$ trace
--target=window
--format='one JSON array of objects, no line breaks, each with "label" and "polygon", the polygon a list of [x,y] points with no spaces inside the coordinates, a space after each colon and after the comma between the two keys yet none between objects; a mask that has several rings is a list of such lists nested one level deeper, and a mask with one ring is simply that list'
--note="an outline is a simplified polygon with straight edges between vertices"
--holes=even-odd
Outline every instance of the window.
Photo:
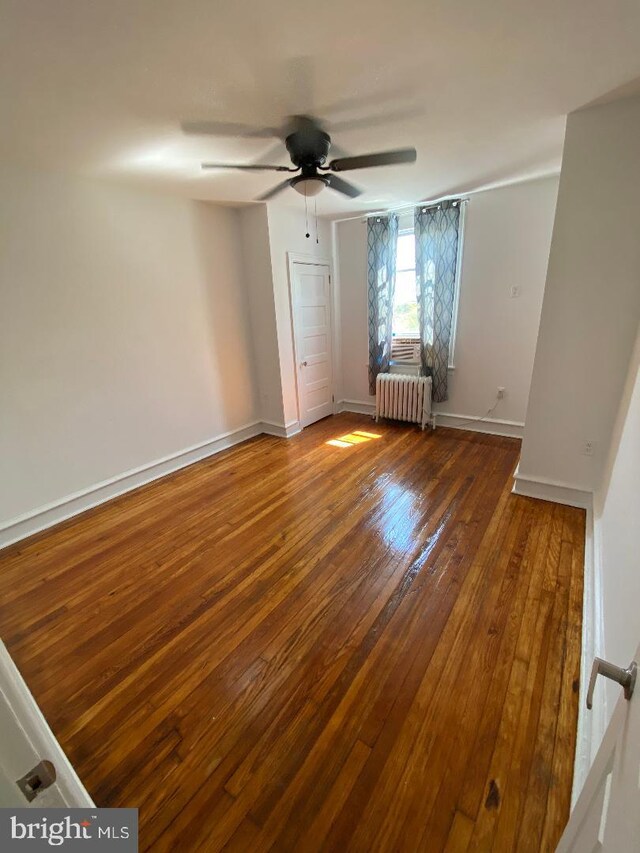
[{"label": "window", "polygon": [[[420,338],[418,315],[415,262],[415,238],[413,229],[400,231],[398,238],[396,262],[396,279],[393,310],[392,333],[393,337],[391,357],[392,361],[411,363],[419,363],[421,359],[419,342]],[[464,207],[462,208],[459,238],[458,270],[457,268],[449,353],[449,368],[453,370],[459,295],[460,267],[464,229]],[[432,272],[427,268],[427,274]]]},{"label": "window", "polygon": [[415,264],[415,240],[413,230],[401,232],[398,237],[396,264],[396,278],[393,311],[392,334],[393,332],[392,355],[392,361],[411,362],[416,363],[420,361],[418,312],[416,287]]}]

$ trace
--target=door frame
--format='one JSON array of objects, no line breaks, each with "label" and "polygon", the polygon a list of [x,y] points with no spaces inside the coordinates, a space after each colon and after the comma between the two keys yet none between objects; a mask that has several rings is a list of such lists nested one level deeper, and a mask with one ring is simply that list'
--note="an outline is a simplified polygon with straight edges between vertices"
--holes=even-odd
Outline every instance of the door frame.
[{"label": "door frame", "polygon": [[[0,700],[5,702],[22,729],[26,740],[37,755],[53,762],[56,770],[56,784],[60,795],[68,807],[93,807],[94,803],[68,758],[60,746],[5,645],[0,638]],[[23,806],[28,806],[25,799]],[[37,799],[33,805],[38,806]]]},{"label": "door frame", "polygon": [[287,251],[287,265],[292,344],[294,359],[294,372],[296,387],[296,401],[298,417],[298,422],[302,429],[301,420],[299,374],[300,359],[297,346],[296,321],[293,284],[294,268],[295,263],[311,266],[326,266],[329,271],[329,306],[331,330],[330,341],[332,372],[331,380],[332,408],[333,415],[337,413],[336,386],[337,363],[336,356],[336,340],[337,330],[335,326],[336,311],[335,306],[336,293],[334,289],[334,283],[335,279],[331,257],[317,256],[312,254]]}]

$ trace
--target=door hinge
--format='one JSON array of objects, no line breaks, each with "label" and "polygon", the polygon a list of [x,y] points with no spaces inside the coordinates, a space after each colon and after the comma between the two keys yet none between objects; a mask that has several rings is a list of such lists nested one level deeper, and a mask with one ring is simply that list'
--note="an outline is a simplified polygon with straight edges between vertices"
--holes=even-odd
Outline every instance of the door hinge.
[{"label": "door hinge", "polygon": [[16,783],[28,802],[33,801],[41,791],[51,786],[56,780],[56,773],[54,765],[50,761],[42,760],[22,777]]}]

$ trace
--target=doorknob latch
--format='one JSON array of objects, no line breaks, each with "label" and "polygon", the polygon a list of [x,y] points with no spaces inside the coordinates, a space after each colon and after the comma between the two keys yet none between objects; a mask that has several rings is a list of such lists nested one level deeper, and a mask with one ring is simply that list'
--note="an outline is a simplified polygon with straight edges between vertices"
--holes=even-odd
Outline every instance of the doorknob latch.
[{"label": "doorknob latch", "polygon": [[622,668],[600,658],[596,657],[593,664],[587,693],[586,704],[588,709],[591,710],[593,705],[593,696],[596,680],[599,674],[616,682],[623,687],[625,699],[630,700],[634,691],[637,675],[637,665],[634,660],[627,668]]},{"label": "doorknob latch", "polygon": [[39,795],[41,791],[51,786],[56,780],[56,771],[54,766],[49,760],[42,760],[31,770],[20,779],[15,782],[22,792],[27,801],[32,802]]}]

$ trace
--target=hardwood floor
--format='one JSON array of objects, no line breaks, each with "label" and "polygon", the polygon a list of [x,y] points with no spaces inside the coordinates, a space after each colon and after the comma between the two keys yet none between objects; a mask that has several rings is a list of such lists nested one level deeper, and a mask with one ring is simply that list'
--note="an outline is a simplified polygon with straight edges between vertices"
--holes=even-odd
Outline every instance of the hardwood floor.
[{"label": "hardwood floor", "polygon": [[[325,419],[289,441],[262,436],[132,493],[0,554],[0,633],[62,744],[98,805],[140,807],[140,850],[334,851],[552,851],[568,815],[577,713],[581,621],[584,512],[510,494],[519,441],[440,428],[435,434],[349,414]],[[378,435],[328,443],[356,430]]]}]

